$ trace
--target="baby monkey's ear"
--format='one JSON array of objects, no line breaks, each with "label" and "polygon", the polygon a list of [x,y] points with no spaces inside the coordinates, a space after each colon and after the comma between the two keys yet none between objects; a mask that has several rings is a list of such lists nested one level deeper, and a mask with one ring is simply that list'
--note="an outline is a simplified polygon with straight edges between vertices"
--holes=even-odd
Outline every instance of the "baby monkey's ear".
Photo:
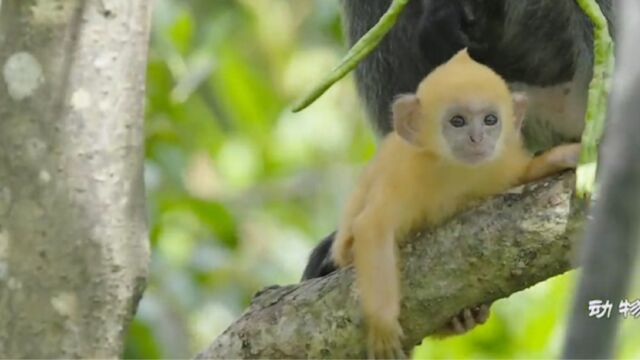
[{"label": "baby monkey's ear", "polygon": [[528,104],[528,99],[527,95],[523,92],[513,92],[512,97],[514,114],[514,128],[518,131],[520,130],[525,117]]},{"label": "baby monkey's ear", "polygon": [[394,129],[400,137],[412,145],[419,147],[422,147],[419,128],[419,119],[420,103],[418,97],[414,94],[405,94],[397,96],[392,105],[393,125]]}]

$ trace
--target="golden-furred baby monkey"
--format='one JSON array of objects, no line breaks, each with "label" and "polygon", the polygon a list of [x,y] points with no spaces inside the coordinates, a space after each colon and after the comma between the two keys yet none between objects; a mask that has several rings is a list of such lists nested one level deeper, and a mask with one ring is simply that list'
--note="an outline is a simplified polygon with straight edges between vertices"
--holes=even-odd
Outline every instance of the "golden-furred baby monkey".
[{"label": "golden-furred baby monkey", "polygon": [[394,130],[384,138],[375,157],[365,170],[347,203],[331,252],[332,259],[340,268],[354,263],[357,287],[368,331],[369,357],[404,357],[401,345],[402,330],[398,321],[400,307],[399,276],[397,268],[395,239],[415,226],[424,224],[435,225],[442,222],[471,201],[502,192],[513,186],[544,177],[576,165],[580,148],[579,144],[560,145],[535,158],[526,151],[521,140],[520,132],[527,105],[527,98],[521,94],[511,94],[504,80],[489,68],[472,60],[464,48],[446,63],[438,67],[421,82],[415,94],[402,95],[395,100],[392,111]]}]

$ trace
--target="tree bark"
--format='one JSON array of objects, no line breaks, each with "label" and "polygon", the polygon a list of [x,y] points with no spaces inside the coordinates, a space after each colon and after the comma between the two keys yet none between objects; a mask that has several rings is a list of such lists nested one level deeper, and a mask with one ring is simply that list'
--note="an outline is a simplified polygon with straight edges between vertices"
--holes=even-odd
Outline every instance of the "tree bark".
[{"label": "tree bark", "polygon": [[[620,11],[616,17],[619,21],[617,28],[617,66],[614,77],[609,110],[607,133],[601,151],[600,191],[593,207],[593,220],[588,223],[582,261],[583,269],[574,301],[565,343],[563,358],[579,359],[586,358],[612,358],[619,320],[618,304],[627,294],[637,255],[638,242],[640,238],[640,142],[638,138],[640,127],[638,116],[640,112],[640,65],[638,58],[640,51],[637,45],[637,35],[640,31],[640,2],[626,0],[619,3]],[[589,300],[611,301],[611,317],[589,317]]]},{"label": "tree bark", "polygon": [[149,258],[142,172],[143,166],[143,112],[145,73],[150,14],[148,0],[2,0],[0,8],[0,358],[111,358],[120,356],[126,326],[143,291]]},{"label": "tree bark", "polygon": [[[566,175],[527,186],[521,194],[508,194],[497,196],[461,214],[436,229],[417,231],[400,243],[401,272],[403,300],[400,321],[405,333],[403,348],[409,350],[427,335],[440,328],[462,309],[502,298],[571,269],[572,250],[584,217],[585,203],[572,198],[575,177]],[[362,358],[366,356],[365,326],[363,326],[351,268],[346,268],[324,278],[310,280],[297,285],[267,289],[257,296],[249,309],[205,350],[197,358]]]}]

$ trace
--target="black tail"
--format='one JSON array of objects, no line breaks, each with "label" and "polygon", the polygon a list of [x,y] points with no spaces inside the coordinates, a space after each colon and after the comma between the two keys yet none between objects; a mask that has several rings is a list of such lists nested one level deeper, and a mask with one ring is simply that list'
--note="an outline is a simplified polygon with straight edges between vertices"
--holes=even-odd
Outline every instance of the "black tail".
[{"label": "black tail", "polygon": [[309,257],[308,262],[302,276],[302,281],[325,276],[335,271],[337,267],[331,259],[330,252],[334,239],[335,231],[322,240],[313,250]]}]

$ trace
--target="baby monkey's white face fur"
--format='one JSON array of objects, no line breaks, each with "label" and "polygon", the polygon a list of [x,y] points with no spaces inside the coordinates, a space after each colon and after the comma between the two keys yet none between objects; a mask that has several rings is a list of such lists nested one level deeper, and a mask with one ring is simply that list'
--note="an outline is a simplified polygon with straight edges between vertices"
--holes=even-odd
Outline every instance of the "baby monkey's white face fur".
[{"label": "baby monkey's white face fur", "polygon": [[469,165],[480,164],[491,160],[499,146],[503,124],[503,115],[500,108],[491,102],[481,99],[469,99],[469,100],[453,103],[446,107],[438,119],[443,140],[453,159]]},{"label": "baby monkey's white face fur", "polygon": [[525,94],[513,93],[511,104],[501,104],[483,97],[464,97],[441,105],[439,111],[429,112],[424,109],[415,95],[404,95],[398,98],[394,104],[394,124],[398,135],[411,144],[419,148],[424,148],[461,165],[476,166],[489,162],[501,151],[506,132],[520,132],[520,127],[526,109],[527,101]]}]

